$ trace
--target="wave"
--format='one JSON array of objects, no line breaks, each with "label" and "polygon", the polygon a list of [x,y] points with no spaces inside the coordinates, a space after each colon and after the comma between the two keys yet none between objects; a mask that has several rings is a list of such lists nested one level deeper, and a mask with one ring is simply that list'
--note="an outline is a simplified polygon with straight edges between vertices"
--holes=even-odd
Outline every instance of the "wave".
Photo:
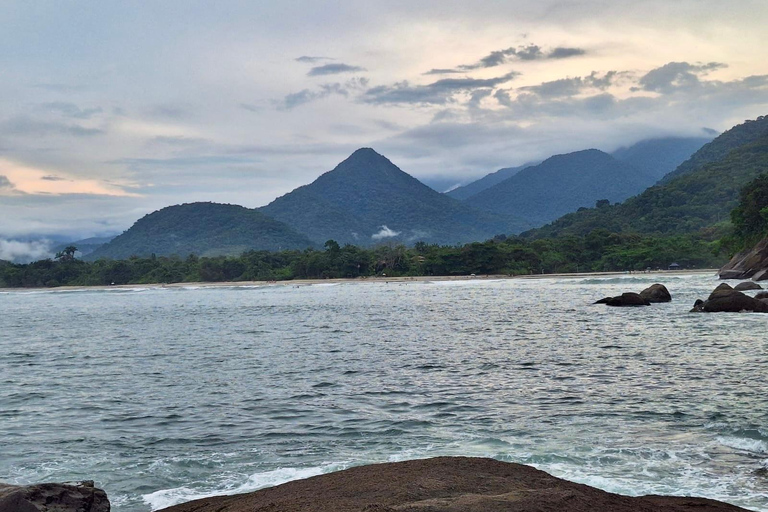
[{"label": "wave", "polygon": [[722,436],[717,438],[717,441],[722,445],[742,451],[744,451],[760,455],[764,455],[768,454],[768,442],[759,439],[739,437],[729,436]]},{"label": "wave", "polygon": [[338,462],[306,468],[280,468],[269,471],[252,474],[242,483],[230,482],[217,486],[213,485],[206,488],[195,488],[184,486],[156,491],[142,496],[143,501],[150,506],[152,511],[158,510],[194,500],[223,495],[231,495],[252,492],[264,488],[278,485],[295,480],[303,479],[345,469],[349,466],[349,462]]}]

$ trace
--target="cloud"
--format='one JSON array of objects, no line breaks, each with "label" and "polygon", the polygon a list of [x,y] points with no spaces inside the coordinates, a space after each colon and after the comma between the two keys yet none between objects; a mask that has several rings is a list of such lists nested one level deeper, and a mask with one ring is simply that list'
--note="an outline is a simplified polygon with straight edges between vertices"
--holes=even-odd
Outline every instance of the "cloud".
[{"label": "cloud", "polygon": [[390,238],[398,236],[401,232],[395,231],[389,228],[385,225],[382,225],[380,231],[372,235],[371,238],[374,240],[381,240],[385,238]]},{"label": "cloud", "polygon": [[368,89],[362,97],[362,102],[376,104],[423,104],[444,105],[452,101],[454,94],[461,92],[471,92],[477,89],[492,88],[507,82],[520,75],[516,72],[511,72],[499,77],[486,79],[462,78],[450,78],[442,79],[427,85],[419,86],[412,86],[406,81],[389,86],[379,86]]},{"label": "cloud", "polygon": [[10,261],[16,263],[24,263],[47,258],[52,255],[51,244],[48,240],[43,240],[27,242],[14,240],[0,239],[0,260]]},{"label": "cloud", "polygon": [[548,54],[547,58],[554,59],[562,59],[577,56],[583,55],[587,52],[585,50],[578,48],[561,47],[557,47]]},{"label": "cloud", "polygon": [[436,75],[453,74],[457,74],[464,73],[464,70],[451,69],[439,68],[434,68],[422,74],[424,75]]},{"label": "cloud", "polygon": [[80,125],[57,122],[39,121],[27,116],[19,116],[0,123],[0,132],[5,135],[20,136],[43,137],[54,135],[62,135],[76,137],[91,137],[105,133],[103,129],[87,127]]},{"label": "cloud", "polygon": [[91,178],[80,178],[73,176],[64,177],[57,174],[52,174],[48,171],[19,163],[0,157],[0,170],[7,181],[12,182],[14,192],[31,195],[94,195],[117,196],[137,196],[127,191],[123,186],[103,180]]},{"label": "cloud", "polygon": [[81,119],[89,119],[103,112],[102,107],[95,107],[83,109],[72,103],[64,102],[49,102],[41,105],[42,108],[48,111],[58,113],[66,117]]},{"label": "cloud", "polygon": [[313,63],[320,62],[326,60],[334,60],[328,57],[316,56],[301,56],[293,60],[298,62],[307,63]]},{"label": "cloud", "polygon": [[701,83],[699,77],[707,74],[711,71],[727,67],[725,64],[714,62],[706,64],[690,64],[687,62],[671,62],[652,70],[639,79],[639,86],[633,90],[643,90],[653,92],[668,93],[683,89],[692,89],[698,87]]},{"label": "cloud", "polygon": [[311,68],[307,75],[310,76],[321,76],[344,73],[365,71],[365,68],[357,66],[353,66],[342,63],[333,63]]},{"label": "cloud", "polygon": [[619,73],[615,71],[610,71],[602,75],[594,71],[590,75],[583,77],[564,78],[552,81],[544,82],[538,85],[522,87],[517,90],[535,94],[540,97],[554,98],[577,95],[589,89],[605,90],[613,84]]},{"label": "cloud", "polygon": [[10,181],[6,176],[0,175],[0,189],[10,189],[14,188],[13,184]]},{"label": "cloud", "polygon": [[534,44],[530,44],[526,46],[511,47],[504,49],[493,51],[484,57],[480,59],[477,63],[460,65],[453,69],[433,69],[423,74],[438,74],[459,73],[479,69],[495,67],[513,61],[530,61],[546,59],[561,59],[583,55],[587,52],[581,48],[557,47],[550,51],[546,52],[539,46]]},{"label": "cloud", "polygon": [[322,84],[316,90],[304,89],[296,93],[287,94],[282,101],[278,103],[278,109],[285,110],[290,110],[298,106],[334,95],[348,97],[351,92],[365,89],[369,83],[367,78],[353,78],[344,83],[332,83]]}]

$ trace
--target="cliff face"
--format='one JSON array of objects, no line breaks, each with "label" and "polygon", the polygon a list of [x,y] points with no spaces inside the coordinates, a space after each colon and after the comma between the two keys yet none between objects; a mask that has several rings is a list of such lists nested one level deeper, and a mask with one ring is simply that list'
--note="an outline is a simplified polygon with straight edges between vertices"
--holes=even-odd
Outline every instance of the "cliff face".
[{"label": "cliff face", "polygon": [[209,498],[167,508],[163,512],[251,512],[255,511],[284,512],[393,512],[397,511],[424,512],[561,512],[611,511],[616,512],[736,512],[744,509],[715,501],[699,498],[654,496],[632,497],[618,495],[559,479],[532,467],[482,458],[441,457],[430,459],[364,466],[292,482],[244,495]]},{"label": "cliff face", "polygon": [[752,279],[756,281],[768,280],[768,237],[761,241],[752,249],[738,253],[718,272],[721,279]]}]

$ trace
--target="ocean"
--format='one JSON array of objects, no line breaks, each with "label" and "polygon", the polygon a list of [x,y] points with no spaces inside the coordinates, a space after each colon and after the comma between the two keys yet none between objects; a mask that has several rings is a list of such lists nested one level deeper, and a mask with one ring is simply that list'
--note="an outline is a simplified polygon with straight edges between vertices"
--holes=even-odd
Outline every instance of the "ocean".
[{"label": "ocean", "polygon": [[[92,479],[107,492],[115,512],[144,512],[207,496],[243,492],[363,464],[450,455],[484,456],[532,465],[560,477],[628,495],[671,494],[711,497],[758,511],[768,511],[768,335],[768,314],[689,314],[696,298],[705,298],[718,283],[716,276],[663,273],[592,277],[493,280],[477,278],[428,282],[363,282],[246,286],[0,291],[0,482],[15,483]],[[674,302],[641,308],[611,308],[591,303],[604,296],[640,290],[657,281],[668,286]]]}]

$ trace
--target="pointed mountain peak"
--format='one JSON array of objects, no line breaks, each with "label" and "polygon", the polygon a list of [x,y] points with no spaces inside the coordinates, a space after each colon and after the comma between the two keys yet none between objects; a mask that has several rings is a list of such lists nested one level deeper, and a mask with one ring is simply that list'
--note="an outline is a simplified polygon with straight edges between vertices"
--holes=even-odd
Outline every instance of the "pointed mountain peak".
[{"label": "pointed mountain peak", "polygon": [[332,176],[363,177],[372,177],[377,176],[381,179],[403,179],[416,180],[400,169],[388,159],[371,148],[360,148],[339,164],[331,171],[325,173],[324,177]]}]

